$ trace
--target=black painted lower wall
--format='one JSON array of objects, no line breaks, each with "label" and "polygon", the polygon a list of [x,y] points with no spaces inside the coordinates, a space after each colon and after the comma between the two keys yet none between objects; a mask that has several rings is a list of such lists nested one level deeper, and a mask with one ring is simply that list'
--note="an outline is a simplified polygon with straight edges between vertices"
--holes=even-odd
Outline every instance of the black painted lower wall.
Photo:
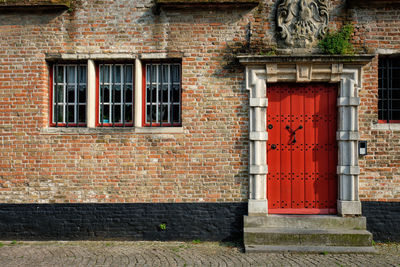
[{"label": "black painted lower wall", "polygon": [[[15,239],[24,240],[161,240],[192,240],[196,239],[207,240],[233,240],[241,238],[243,230],[243,214],[247,214],[247,203],[136,203],[130,204],[0,204],[0,240],[11,240]],[[165,230],[160,229],[161,224],[165,224]]]},{"label": "black painted lower wall", "polygon": [[[243,228],[243,215],[247,214],[247,203],[160,203],[156,204],[148,203],[130,204],[0,204],[0,239],[7,240],[125,240],[192,240],[196,239],[205,240],[236,240],[242,238]],[[363,215],[367,217],[367,227],[374,235],[374,241],[400,241],[400,202],[363,202]],[[165,225],[165,230],[161,229],[160,225]]]},{"label": "black painted lower wall", "polygon": [[367,228],[373,235],[374,241],[400,241],[400,202],[362,202],[362,210],[363,216],[367,217]]}]

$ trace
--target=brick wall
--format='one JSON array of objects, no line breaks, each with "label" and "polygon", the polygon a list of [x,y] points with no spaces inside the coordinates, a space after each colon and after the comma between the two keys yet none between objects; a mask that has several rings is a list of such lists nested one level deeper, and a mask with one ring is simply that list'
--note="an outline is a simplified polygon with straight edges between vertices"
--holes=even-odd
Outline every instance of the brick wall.
[{"label": "brick wall", "polygon": [[[232,53],[247,51],[261,52],[276,46],[274,16],[276,1],[265,1],[255,8],[210,8],[162,11],[158,16],[152,12],[152,1],[110,0],[78,0],[70,12],[57,10],[37,13],[31,10],[17,13],[8,12],[0,16],[0,203],[129,202],[246,202],[248,193],[248,95],[244,85],[244,70],[233,58]],[[49,99],[47,54],[62,53],[121,53],[143,54],[182,52],[182,106],[183,132],[168,134],[141,134],[116,130],[81,133],[73,132],[48,132],[44,130],[49,124]],[[377,119],[377,59],[365,68],[363,91],[359,92],[362,100],[360,108],[360,127],[362,138],[369,141],[369,155],[361,159],[360,194],[363,200],[398,201],[400,188],[400,144],[399,131],[387,130],[374,130],[373,126]],[[355,41],[358,48],[374,52],[376,48],[398,49],[399,7],[393,5],[351,6],[347,9],[343,1],[332,1],[331,29],[339,27],[342,21],[350,18],[356,25]]]},{"label": "brick wall", "polygon": [[[393,129],[389,129],[388,124],[384,125],[378,123],[378,55],[372,62],[364,68],[364,82],[363,87],[360,93],[361,102],[359,116],[361,139],[368,141],[368,155],[358,160],[361,168],[360,181],[360,199],[368,201],[400,201],[400,127]],[[364,48],[366,52],[379,54],[394,53],[400,53],[400,33],[398,30],[400,26],[400,7],[399,3],[382,3],[377,1],[373,1],[366,4],[357,4],[350,9],[351,18],[353,19],[356,26],[355,38],[360,46]]]}]

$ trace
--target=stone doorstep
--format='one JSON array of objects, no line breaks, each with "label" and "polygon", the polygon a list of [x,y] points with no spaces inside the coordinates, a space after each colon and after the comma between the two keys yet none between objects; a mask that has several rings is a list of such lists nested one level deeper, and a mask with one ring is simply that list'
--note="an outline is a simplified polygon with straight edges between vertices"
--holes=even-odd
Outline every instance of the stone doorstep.
[{"label": "stone doorstep", "polygon": [[263,253],[268,252],[277,253],[286,252],[309,253],[373,253],[377,253],[374,247],[370,246],[365,247],[347,246],[291,246],[257,245],[245,245],[245,253]]},{"label": "stone doorstep", "polygon": [[262,228],[244,228],[244,243],[246,246],[253,245],[282,246],[339,246],[362,247],[372,247],[372,234],[365,230],[352,230],[336,229],[334,230],[330,229],[320,230],[281,228]]},{"label": "stone doorstep", "polygon": [[336,229],[359,230],[366,230],[366,217],[344,217],[329,215],[269,215],[267,216],[244,216],[244,227],[279,227],[284,228],[307,229]]},{"label": "stone doorstep", "polygon": [[335,253],[373,253],[374,249],[372,246],[372,234],[366,230],[366,217],[344,217],[329,215],[269,215],[267,216],[244,216],[244,242],[246,252],[280,252],[284,251],[301,252],[313,252],[320,253],[324,252]]}]

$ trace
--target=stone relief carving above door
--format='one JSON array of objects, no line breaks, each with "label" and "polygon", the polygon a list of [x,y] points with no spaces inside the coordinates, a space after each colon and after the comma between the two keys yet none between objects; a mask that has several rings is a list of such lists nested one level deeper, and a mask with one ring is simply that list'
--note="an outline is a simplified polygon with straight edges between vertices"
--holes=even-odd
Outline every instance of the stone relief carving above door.
[{"label": "stone relief carving above door", "polygon": [[276,14],[278,35],[283,40],[283,46],[290,48],[312,48],[316,43],[317,39],[325,34],[329,20],[329,0],[280,0],[277,9],[277,16]]}]

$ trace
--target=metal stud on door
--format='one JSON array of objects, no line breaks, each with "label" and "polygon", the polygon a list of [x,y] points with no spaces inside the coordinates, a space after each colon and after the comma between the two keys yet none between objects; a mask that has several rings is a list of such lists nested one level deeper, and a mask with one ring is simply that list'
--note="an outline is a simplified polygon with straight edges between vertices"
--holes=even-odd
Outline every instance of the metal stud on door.
[{"label": "metal stud on door", "polygon": [[337,84],[267,84],[268,109],[267,124],[269,138],[267,148],[267,155],[269,172],[267,176],[267,193],[270,213],[303,214],[336,214],[337,182],[336,167],[337,161],[336,124],[337,108],[336,110]]}]

